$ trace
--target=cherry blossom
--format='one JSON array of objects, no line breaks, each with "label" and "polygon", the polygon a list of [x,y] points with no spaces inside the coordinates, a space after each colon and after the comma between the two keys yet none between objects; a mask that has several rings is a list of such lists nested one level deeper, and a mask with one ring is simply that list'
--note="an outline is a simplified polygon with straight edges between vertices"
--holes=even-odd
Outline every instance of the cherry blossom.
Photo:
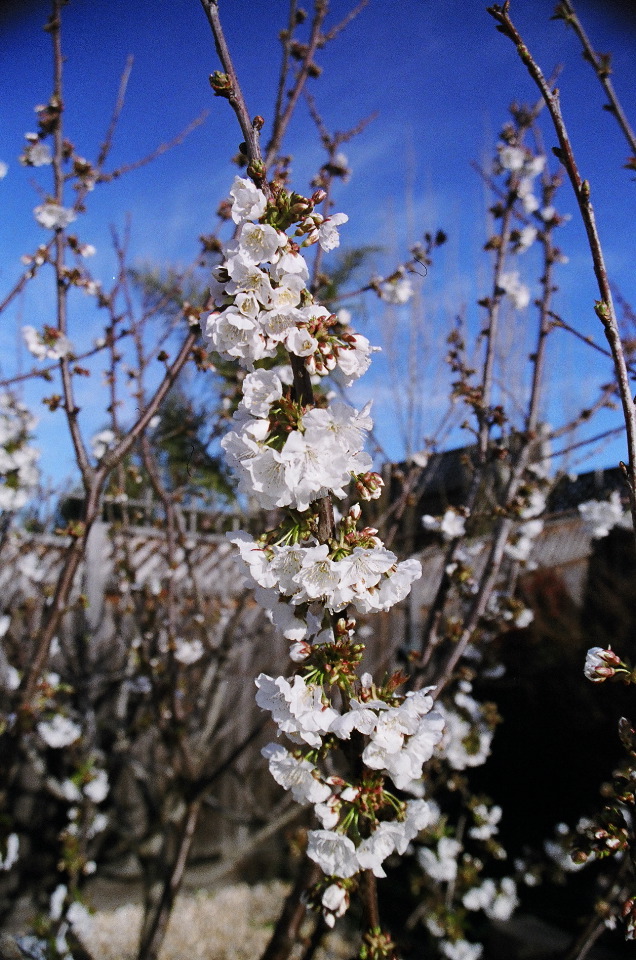
[{"label": "cherry blossom", "polygon": [[[423,765],[439,746],[444,723],[428,689],[399,696],[392,687],[376,689],[368,673],[358,680],[347,657],[356,663],[363,645],[355,643],[355,623],[346,613],[350,607],[364,613],[386,610],[406,597],[414,580],[421,576],[421,565],[414,559],[400,562],[371,527],[363,527],[359,502],[337,517],[330,537],[319,536],[315,525],[316,505],[326,497],[342,499],[352,490],[359,500],[378,497],[383,485],[365,448],[372,423],[369,404],[360,411],[337,398],[314,405],[299,402],[292,385],[290,355],[302,361],[309,375],[332,376],[343,385],[350,384],[368,369],[373,349],[368,340],[312,299],[307,263],[280,224],[290,230],[289,207],[270,200],[250,182],[237,176],[232,187],[232,219],[239,227],[215,273],[218,288],[214,308],[204,322],[211,348],[245,368],[242,397],[222,445],[242,492],[265,508],[288,508],[289,520],[257,539],[240,530],[229,536],[254,595],[280,633],[290,641],[290,656],[298,671],[291,679],[261,673],[256,680],[256,699],[294,749],[273,742],[262,750],[274,779],[300,803],[312,804],[322,829],[308,831],[308,854],[331,880],[313,900],[329,926],[349,907],[349,892],[343,881],[366,869],[384,877],[384,860],[394,852],[400,854],[436,814],[425,799],[402,801],[388,791],[393,788],[417,791]],[[327,252],[339,245],[338,227],[349,219],[343,213],[325,217],[313,210],[321,195],[318,191],[311,200],[300,199],[294,237],[302,237],[301,248],[317,242]],[[327,772],[326,756],[355,732],[366,738],[361,757],[364,778],[351,782]],[[392,293],[405,301],[411,283],[403,276]],[[178,644],[174,657],[183,660]]]},{"label": "cherry blossom", "polygon": [[38,723],[36,729],[40,736],[50,748],[60,749],[68,746],[78,740],[82,732],[80,726],[60,714],[55,714],[50,721],[42,721]]},{"label": "cherry blossom", "polygon": [[37,222],[46,229],[64,229],[77,218],[74,210],[64,207],[52,202],[48,202],[34,208],[34,215]]},{"label": "cherry blossom", "polygon": [[253,184],[251,180],[246,179],[236,176],[230,192],[233,201],[232,206],[232,218],[236,224],[249,219],[257,219],[264,214],[267,203],[264,193]]}]

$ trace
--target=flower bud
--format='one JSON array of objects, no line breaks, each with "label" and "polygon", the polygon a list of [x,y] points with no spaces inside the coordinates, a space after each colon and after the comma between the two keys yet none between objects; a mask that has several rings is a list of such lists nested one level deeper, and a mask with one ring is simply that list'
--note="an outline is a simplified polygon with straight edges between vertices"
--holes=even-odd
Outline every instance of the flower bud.
[{"label": "flower bud", "polygon": [[228,99],[232,92],[232,84],[229,76],[226,74],[216,70],[209,78],[210,84],[216,96],[222,96]]},{"label": "flower bud", "polygon": [[623,666],[620,659],[610,648],[606,649],[599,647],[592,647],[587,652],[584,668],[584,676],[593,682],[602,682],[609,678],[614,677],[617,671],[616,668]]}]

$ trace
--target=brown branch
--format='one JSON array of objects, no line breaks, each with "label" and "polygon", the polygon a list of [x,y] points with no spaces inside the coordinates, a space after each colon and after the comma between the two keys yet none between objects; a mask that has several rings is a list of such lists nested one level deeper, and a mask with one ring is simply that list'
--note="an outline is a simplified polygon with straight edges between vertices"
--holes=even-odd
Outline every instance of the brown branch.
[{"label": "brown branch", "polygon": [[200,0],[205,12],[212,30],[218,56],[230,83],[227,98],[236,115],[245,141],[248,157],[252,162],[261,161],[259,134],[250,117],[229,50],[220,21],[218,6],[218,0]]},{"label": "brown branch", "polygon": [[134,56],[128,55],[120,80],[118,94],[109,125],[96,162],[96,165],[100,170],[104,164],[112,146],[115,130],[124,106],[127,87],[134,61]]},{"label": "brown branch", "polygon": [[[49,374],[59,369],[59,360],[39,368],[33,368],[30,370],[6,379],[0,379],[0,389],[8,387],[27,380],[41,378],[45,380],[51,380]],[[108,348],[110,344],[106,343],[101,346],[96,346],[82,353],[72,355],[71,362],[74,363],[88,359],[100,353]],[[129,335],[129,331],[125,330],[117,334],[113,341],[115,343]]]},{"label": "brown branch", "polygon": [[[36,263],[34,259],[28,270],[25,271],[0,303],[0,315],[11,302],[24,288],[30,279],[34,277],[42,265]],[[54,244],[54,237],[48,243],[45,248],[47,255]]]},{"label": "brown branch", "polygon": [[168,875],[164,882],[160,899],[144,931],[136,960],[156,960],[165,936],[175,900],[181,886],[183,877],[203,801],[198,797],[189,801],[179,827],[176,855]]},{"label": "brown branch", "polygon": [[[292,88],[288,93],[287,104],[282,114],[276,116],[272,135],[266,147],[264,160],[266,169],[270,166],[279,152],[286,131],[308,77],[313,61],[314,54],[323,40],[321,28],[328,11],[328,0],[315,0],[314,15],[312,23],[309,41],[303,55],[301,65]],[[205,3],[209,0],[201,0]]]},{"label": "brown branch", "polygon": [[103,183],[107,183],[137,169],[141,168],[176,146],[180,145],[192,131],[204,123],[209,113],[207,109],[200,113],[198,117],[194,118],[183,130],[172,139],[157,146],[152,152],[136,161],[123,165],[108,173],[100,173],[96,179],[96,182]]},{"label": "brown branch", "polygon": [[608,63],[605,58],[594,50],[574,7],[570,0],[561,0],[556,9],[554,19],[563,19],[567,26],[571,26],[579,38],[583,47],[583,58],[591,64],[609,101],[605,109],[614,115],[634,156],[636,156],[636,137],[623,110],[610,78],[611,71]]},{"label": "brown branch", "polygon": [[361,875],[360,892],[363,910],[363,926],[369,931],[376,929],[380,927],[380,921],[377,890],[377,883],[376,878],[371,870],[364,870]]},{"label": "brown branch", "polygon": [[295,884],[287,898],[280,916],[277,922],[271,939],[266,949],[262,955],[260,960],[287,960],[299,937],[300,929],[306,913],[306,905],[303,900],[304,892],[316,883],[322,874],[321,868],[305,856]]},{"label": "brown branch", "polygon": [[125,437],[110,451],[106,454],[102,461],[102,468],[108,471],[129,452],[158,409],[172,387],[189,357],[198,335],[196,331],[190,331],[182,344],[177,356],[171,365],[167,367],[164,377],[143,412]]},{"label": "brown branch", "polygon": [[600,300],[596,302],[595,311],[601,322],[608,342],[614,363],[627,434],[628,464],[625,471],[630,500],[632,519],[636,529],[636,415],[626,363],[613,303],[609,280],[590,196],[590,183],[581,177],[561,112],[558,90],[552,90],[509,16],[510,1],[506,0],[503,6],[495,5],[487,9],[498,23],[500,31],[513,42],[518,54],[541,93],[548,109],[559,143],[557,155],[567,171],[578,205],[587,236],[600,296]]},{"label": "brown branch", "polygon": [[[64,107],[62,82],[63,66],[63,58],[61,36],[61,16],[62,0],[54,0],[52,17],[48,23],[53,47],[53,66],[54,78],[52,99],[58,110],[54,130],[53,172],[55,201],[62,208],[64,204],[64,137],[62,121]],[[78,409],[75,402],[69,358],[65,356],[60,359],[59,363],[64,399],[64,409],[77,463],[81,473],[84,490],[88,491],[92,477],[92,469],[78,424]],[[56,228],[54,240],[54,267],[56,279],[56,305],[57,327],[60,334],[67,335],[67,282],[65,276],[65,261],[66,235],[64,229]]]},{"label": "brown branch", "polygon": [[276,129],[282,115],[283,109],[283,102],[289,69],[291,43],[297,22],[297,4],[296,0],[290,0],[288,24],[287,30],[281,36],[283,47],[283,52],[279,74],[279,79],[274,111],[274,129]]},{"label": "brown branch", "polygon": [[326,43],[332,40],[350,24],[362,11],[368,4],[370,0],[360,0],[360,2],[337,24],[328,31],[324,36],[324,42]]}]

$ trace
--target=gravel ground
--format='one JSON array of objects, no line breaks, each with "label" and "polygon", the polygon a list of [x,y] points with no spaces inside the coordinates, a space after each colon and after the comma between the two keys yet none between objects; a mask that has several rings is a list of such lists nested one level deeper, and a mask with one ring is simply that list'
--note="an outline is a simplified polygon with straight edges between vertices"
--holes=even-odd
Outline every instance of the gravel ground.
[{"label": "gravel ground", "polygon": [[[242,883],[226,887],[215,893],[200,892],[193,895],[184,895],[178,899],[159,960],[253,960],[264,951],[288,887],[279,882],[251,886]],[[101,960],[134,960],[137,940],[141,919],[141,907],[134,905],[124,905],[108,911],[99,911],[90,918],[90,929],[81,936],[91,954]],[[326,938],[325,947],[317,952],[315,960],[344,960],[351,955],[351,947],[336,932]]]}]

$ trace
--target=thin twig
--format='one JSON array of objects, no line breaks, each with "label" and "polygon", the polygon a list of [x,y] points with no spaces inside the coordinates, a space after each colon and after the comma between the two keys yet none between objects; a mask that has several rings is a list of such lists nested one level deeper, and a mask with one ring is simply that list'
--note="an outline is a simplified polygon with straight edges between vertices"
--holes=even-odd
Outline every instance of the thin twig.
[{"label": "thin twig", "polygon": [[103,172],[98,175],[95,182],[107,183],[128,173],[137,170],[151,162],[166,152],[181,144],[191,132],[204,123],[209,113],[206,108],[179,133],[169,141],[163,142],[148,154],[138,160],[121,166],[110,172]]},{"label": "thin twig", "polygon": [[109,125],[96,162],[97,167],[101,169],[106,160],[112,146],[115,130],[124,106],[127,88],[134,61],[134,56],[128,55],[120,80],[118,94]]},{"label": "thin twig", "polygon": [[[279,152],[288,126],[308,77],[313,61],[314,54],[323,40],[321,29],[328,10],[328,0],[315,0],[314,14],[309,41],[303,55],[301,65],[292,88],[288,93],[287,104],[282,114],[276,117],[272,135],[265,151],[265,168],[270,167]],[[210,0],[201,0],[205,4]]]},{"label": "thin twig", "polygon": [[607,339],[614,363],[627,434],[628,462],[625,472],[629,495],[631,512],[636,534],[636,415],[627,368],[603,253],[590,196],[590,183],[581,177],[561,111],[558,90],[550,88],[540,68],[531,54],[509,16],[510,2],[489,7],[488,11],[499,24],[498,29],[514,43],[518,54],[543,96],[559,141],[559,147],[556,153],[566,170],[575,194],[587,235],[600,296],[595,305],[595,311],[601,322]]},{"label": "thin twig", "polygon": [[609,103],[605,106],[606,110],[614,115],[630,147],[632,153],[636,158],[636,137],[623,110],[610,78],[609,58],[595,52],[571,0],[561,0],[556,9],[554,19],[563,19],[567,26],[571,26],[579,38],[583,47],[583,58],[591,64],[608,98]]}]

